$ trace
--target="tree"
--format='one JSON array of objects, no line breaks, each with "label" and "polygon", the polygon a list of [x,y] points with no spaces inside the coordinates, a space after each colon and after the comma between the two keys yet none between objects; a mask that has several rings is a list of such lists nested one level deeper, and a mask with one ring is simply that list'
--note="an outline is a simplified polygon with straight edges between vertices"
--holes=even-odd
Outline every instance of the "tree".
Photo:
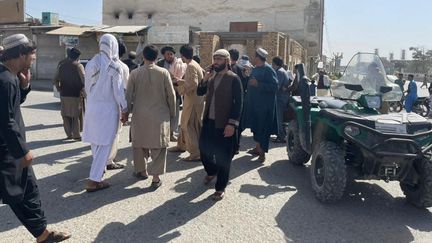
[{"label": "tree", "polygon": [[431,71],[432,65],[432,50],[425,50],[424,48],[416,47],[410,47],[409,50],[414,52],[412,53],[413,62],[410,66],[409,69],[417,73],[428,73],[430,69]]}]

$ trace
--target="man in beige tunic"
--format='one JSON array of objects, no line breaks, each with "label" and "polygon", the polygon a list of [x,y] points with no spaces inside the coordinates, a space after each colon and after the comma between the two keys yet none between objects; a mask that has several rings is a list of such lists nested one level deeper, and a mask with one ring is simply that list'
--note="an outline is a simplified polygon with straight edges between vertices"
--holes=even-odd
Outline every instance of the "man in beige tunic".
[{"label": "man in beige tunic", "polygon": [[[122,115],[122,122],[127,122],[128,112],[132,113],[131,128],[131,134],[135,171],[135,175],[141,179],[145,179],[152,174],[153,178],[151,186],[156,189],[162,184],[159,176],[165,173],[166,167],[166,161],[167,149],[170,139],[170,119],[176,115],[176,102],[175,93],[169,72],[166,69],[156,66],[155,61],[158,55],[158,49],[154,46],[146,46],[143,51],[145,62],[144,66],[134,70],[130,74],[126,93],[126,97],[128,105],[128,111]],[[151,156],[151,162],[148,161]]]},{"label": "man in beige tunic", "polygon": [[204,105],[203,97],[197,96],[197,88],[199,83],[203,78],[203,71],[200,65],[192,59],[193,55],[193,48],[189,45],[185,45],[180,48],[180,53],[184,62],[187,64],[186,72],[183,80],[178,80],[178,90],[180,94],[184,96],[184,100],[180,123],[181,133],[185,143],[185,148],[183,148],[180,138],[176,147],[170,149],[170,152],[183,152],[185,149],[190,155],[186,158],[182,160],[187,161],[200,161],[199,139],[202,125],[202,116]]}]

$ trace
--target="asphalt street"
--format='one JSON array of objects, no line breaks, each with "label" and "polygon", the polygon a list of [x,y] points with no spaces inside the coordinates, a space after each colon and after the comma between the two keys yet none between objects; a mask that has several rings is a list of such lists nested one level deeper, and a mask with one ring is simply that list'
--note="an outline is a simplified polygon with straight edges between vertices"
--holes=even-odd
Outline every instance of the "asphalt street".
[{"label": "asphalt street", "polygon": [[[127,168],[117,171],[107,171],[105,177],[112,187],[104,191],[91,194],[85,192],[84,188],[92,160],[89,145],[81,142],[66,141],[62,125],[59,100],[53,97],[52,92],[32,91],[23,106],[23,113],[27,128],[28,144],[35,154],[34,169],[37,176],[43,204],[51,228],[70,232],[74,235],[70,242],[350,242],[432,242],[432,210],[417,209],[406,202],[397,182],[357,181],[349,187],[342,201],[329,205],[318,202],[312,192],[308,167],[295,167],[289,163],[284,145],[272,145],[266,163],[262,165],[244,152],[254,146],[250,132],[246,131],[241,150],[232,163],[231,182],[227,190],[225,199],[216,203],[208,198],[213,192],[212,187],[203,186],[202,180],[205,175],[201,163],[180,162],[178,154],[169,154],[167,172],[162,178],[164,185],[156,191],[149,190],[150,181],[137,181],[133,176],[132,155],[128,139],[129,127],[123,127],[118,158]],[[0,210],[0,242],[33,242],[32,237],[19,222],[7,206],[1,205]],[[187,153],[179,156],[186,157]]]}]

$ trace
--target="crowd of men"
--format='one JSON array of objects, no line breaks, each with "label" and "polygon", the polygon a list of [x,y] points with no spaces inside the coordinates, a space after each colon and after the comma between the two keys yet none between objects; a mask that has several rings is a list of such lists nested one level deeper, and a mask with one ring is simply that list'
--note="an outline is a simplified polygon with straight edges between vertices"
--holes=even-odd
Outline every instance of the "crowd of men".
[{"label": "crowd of men", "polygon": [[[214,51],[211,66],[201,67],[199,56],[195,55],[192,45],[184,45],[178,51],[169,45],[160,49],[152,45],[146,46],[142,52],[144,62],[137,64],[135,52],[129,52],[126,59],[121,59],[126,53],[126,46],[110,34],[104,34],[99,41],[99,52],[84,66],[78,61],[81,53],[77,48],[68,49],[66,58],[60,61],[53,82],[60,94],[61,112],[66,139],[90,143],[93,160],[85,190],[90,193],[105,189],[110,186],[103,178],[105,170],[121,169],[125,166],[116,162],[120,131],[124,125],[130,124],[129,140],[132,146],[134,166],[134,176],[139,180],[145,180],[152,176],[150,187],[155,190],[163,185],[161,177],[166,171],[167,153],[188,153],[185,162],[202,162],[206,175],[202,181],[207,186],[215,179],[215,191],[211,197],[216,201],[223,199],[228,184],[232,159],[239,152],[241,135],[245,129],[251,129],[256,146],[247,151],[261,163],[266,161],[271,135],[276,135],[274,143],[285,143],[286,136],[283,124],[284,112],[288,105],[289,95],[298,95],[296,75],[287,70],[282,57],[274,57],[269,65],[268,52],[262,48],[257,48],[252,58],[242,55],[235,49]],[[25,128],[20,108],[30,90],[30,68],[36,57],[36,47],[25,35],[17,34],[5,38],[0,50],[0,199],[11,208],[21,222],[39,242],[59,242],[70,238],[70,234],[49,230],[42,208],[36,181],[32,168],[33,155],[27,146],[25,138]],[[323,69],[312,77],[309,87],[310,95],[329,96],[331,81]],[[410,112],[417,95],[417,88],[411,74],[405,109]],[[395,82],[403,88],[403,75]],[[171,142],[177,142],[174,147],[168,148]],[[163,58],[158,60],[160,53]]]},{"label": "crowd of men", "polygon": [[[85,190],[90,193],[105,189],[110,186],[103,178],[106,169],[120,169],[125,166],[115,162],[120,131],[123,125],[130,124],[130,141],[132,145],[135,176],[142,181],[152,176],[150,187],[156,190],[162,185],[161,175],[166,171],[167,152],[189,152],[184,161],[191,162],[201,161],[207,174],[202,181],[208,186],[215,179],[215,191],[211,198],[217,201],[223,199],[228,182],[232,159],[239,150],[241,133],[247,128],[251,129],[256,146],[247,153],[258,157],[259,162],[264,163],[271,135],[278,135],[274,142],[284,142],[285,136],[282,126],[283,111],[287,105],[289,93],[292,91],[294,76],[283,68],[283,60],[279,57],[274,58],[271,65],[267,62],[268,52],[259,47],[251,60],[248,56],[240,56],[238,51],[221,49],[214,52],[212,65],[204,68],[199,65],[200,60],[190,45],[184,45],[179,49],[180,57],[175,56],[176,50],[168,45],[160,51],[164,59],[158,60],[159,50],[153,45],[146,46],[143,51],[144,62],[139,65],[135,60],[137,54],[131,51],[126,59],[120,59],[126,52],[126,47],[111,34],[105,34],[99,40],[99,52],[84,66],[78,61],[81,53],[76,47],[67,50],[67,58],[59,62],[53,83],[61,95],[61,112],[66,139],[90,143],[93,160]],[[25,141],[25,128],[20,108],[30,90],[30,67],[35,59],[36,46],[24,35],[16,34],[3,39],[0,69],[0,195],[3,203],[8,204],[23,224],[39,242],[59,242],[69,238],[70,234],[48,230],[35,178],[31,167],[33,156]],[[170,142],[178,143],[168,150]]]}]

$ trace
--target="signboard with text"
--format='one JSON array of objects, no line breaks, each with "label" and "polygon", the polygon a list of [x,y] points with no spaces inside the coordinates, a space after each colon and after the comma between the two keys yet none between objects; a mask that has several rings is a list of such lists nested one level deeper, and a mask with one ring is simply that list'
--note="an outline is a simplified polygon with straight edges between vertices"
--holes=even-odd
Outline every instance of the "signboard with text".
[{"label": "signboard with text", "polygon": [[189,39],[190,34],[189,31],[189,27],[187,26],[152,26],[148,31],[148,42],[152,44],[188,44],[190,40]]}]

